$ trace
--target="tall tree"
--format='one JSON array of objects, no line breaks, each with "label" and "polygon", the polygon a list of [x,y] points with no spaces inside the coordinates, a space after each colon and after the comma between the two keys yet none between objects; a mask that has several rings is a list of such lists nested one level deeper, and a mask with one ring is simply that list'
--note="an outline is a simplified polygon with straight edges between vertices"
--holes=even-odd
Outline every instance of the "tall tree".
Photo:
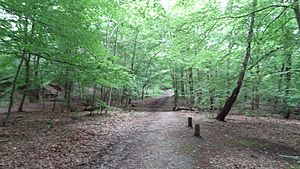
[{"label": "tall tree", "polygon": [[[238,96],[244,80],[245,74],[247,70],[248,63],[251,56],[251,49],[254,33],[255,17],[256,13],[254,12],[250,15],[250,21],[248,34],[247,39],[247,46],[246,51],[244,56],[243,65],[242,69],[239,74],[239,78],[237,84],[237,85],[234,89],[231,94],[227,99],[221,111],[216,118],[217,120],[221,121],[225,121],[225,119],[232,107],[236,100]],[[255,11],[257,4],[257,0],[253,0],[252,5],[253,12],[254,11]]]}]

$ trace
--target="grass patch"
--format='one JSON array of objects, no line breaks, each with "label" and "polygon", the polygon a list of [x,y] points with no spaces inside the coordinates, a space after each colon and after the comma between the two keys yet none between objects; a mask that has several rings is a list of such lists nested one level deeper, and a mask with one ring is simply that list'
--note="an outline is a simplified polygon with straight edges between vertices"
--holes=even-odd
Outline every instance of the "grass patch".
[{"label": "grass patch", "polygon": [[243,111],[243,114],[250,117],[258,117],[256,116],[261,117],[268,117],[271,115],[269,113],[261,111]]},{"label": "grass patch", "polygon": [[257,147],[260,148],[264,146],[259,143],[255,141],[249,140],[242,140],[238,141],[238,143],[239,145],[244,147],[253,148]]},{"label": "grass patch", "polygon": [[289,169],[300,169],[300,164],[294,164],[296,165],[291,165]]},{"label": "grass patch", "polygon": [[9,101],[3,100],[1,101],[0,99],[0,108],[7,108],[9,105]]}]

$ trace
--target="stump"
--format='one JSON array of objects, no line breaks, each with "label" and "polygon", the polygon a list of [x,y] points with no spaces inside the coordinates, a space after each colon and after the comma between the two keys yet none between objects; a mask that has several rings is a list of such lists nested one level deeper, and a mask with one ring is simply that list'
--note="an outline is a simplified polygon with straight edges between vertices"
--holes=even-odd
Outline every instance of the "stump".
[{"label": "stump", "polygon": [[194,135],[198,137],[200,137],[200,125],[199,124],[195,124],[195,134]]},{"label": "stump", "polygon": [[188,117],[188,127],[192,127],[192,117]]}]

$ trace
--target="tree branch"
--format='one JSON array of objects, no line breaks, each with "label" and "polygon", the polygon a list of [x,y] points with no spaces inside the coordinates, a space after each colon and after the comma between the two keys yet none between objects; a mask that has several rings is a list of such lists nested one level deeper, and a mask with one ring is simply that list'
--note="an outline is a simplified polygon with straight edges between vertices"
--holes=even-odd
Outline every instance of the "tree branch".
[{"label": "tree branch", "polygon": [[46,53],[36,53],[30,52],[32,53],[28,53],[30,54],[38,56],[41,58],[43,58],[43,59],[55,62],[69,65],[77,67],[83,67],[80,65],[76,65],[78,64],[71,63],[67,61],[62,60],[54,58],[50,58],[52,57],[50,54]]},{"label": "tree branch", "polygon": [[277,48],[273,50],[272,50],[265,54],[260,58],[246,70],[250,70],[258,64],[264,59],[267,57],[265,56],[269,56],[274,53],[278,51],[279,50],[284,48],[284,46],[282,46]]},{"label": "tree branch", "polygon": [[275,4],[273,5],[267,6],[253,11],[249,13],[244,14],[237,16],[227,16],[217,18],[219,19],[226,19],[228,18],[233,19],[237,19],[247,17],[254,13],[260,12],[270,8],[277,8],[275,7],[288,8],[292,6],[290,5],[283,5]]}]

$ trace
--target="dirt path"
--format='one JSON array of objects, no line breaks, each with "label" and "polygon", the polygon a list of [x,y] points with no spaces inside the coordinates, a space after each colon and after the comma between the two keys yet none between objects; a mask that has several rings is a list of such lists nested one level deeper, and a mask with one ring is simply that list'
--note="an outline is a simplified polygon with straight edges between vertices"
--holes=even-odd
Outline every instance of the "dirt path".
[{"label": "dirt path", "polygon": [[[173,169],[190,169],[195,168],[216,169],[231,168],[235,169],[246,168],[252,169],[257,168],[264,169],[268,168],[273,169],[291,168],[292,164],[296,166],[297,161],[287,157],[291,156],[295,157],[299,155],[299,150],[300,134],[297,129],[300,125],[299,121],[292,121],[287,123],[284,121],[278,121],[274,123],[274,119],[262,118],[247,118],[244,116],[232,116],[228,117],[229,123],[224,123],[209,119],[206,115],[184,112],[176,112],[166,111],[171,109],[173,104],[172,98],[167,94],[161,98],[147,99],[141,102],[135,102],[139,110],[154,111],[135,123],[133,127],[121,131],[123,134],[117,139],[111,142],[111,146],[101,152],[87,165],[82,168],[120,168],[133,169],[137,168],[150,169],[170,168]],[[202,137],[200,138],[193,136],[193,129],[186,127],[187,116],[192,116],[196,122],[201,124],[201,129]]]},{"label": "dirt path", "polygon": [[[297,160],[292,158],[300,157],[300,121],[294,120],[287,120],[271,117],[249,117],[241,115],[229,115],[226,123],[215,121],[210,113],[178,112],[172,112],[173,100],[170,92],[161,97],[142,100],[133,102],[135,111],[114,113],[115,115],[82,116],[74,119],[67,115],[49,114],[36,112],[19,114],[14,112],[12,120],[14,124],[0,129],[0,168],[10,169],[21,168],[71,168],[86,169],[90,168],[105,169],[189,169],[197,168],[210,169],[298,169]],[[201,138],[193,136],[193,129],[187,127],[187,117],[193,117],[193,122],[201,124]]]},{"label": "dirt path", "polygon": [[138,168],[152,169],[159,168],[179,168],[177,169],[186,168],[197,168],[194,164],[194,159],[193,157],[200,147],[201,142],[204,142],[199,138],[193,136],[193,131],[186,127],[185,118],[183,114],[172,112],[156,112],[150,114],[142,121],[133,128],[132,129],[123,131],[124,135],[116,141],[117,142],[104,152],[101,152],[97,158],[92,163],[92,165],[83,168],[97,168],[101,165],[101,168],[129,168],[133,169]]},{"label": "dirt path", "polygon": [[[242,169],[247,168],[252,169],[256,168],[263,169],[286,169],[298,167],[297,161],[290,158],[300,155],[300,133],[299,129],[300,125],[300,121],[287,121],[271,118],[260,118],[240,116],[228,116],[228,123],[218,122],[207,117],[207,115],[184,112],[178,112],[166,111],[171,109],[173,105],[173,98],[167,94],[162,97],[143,100],[134,103],[140,110],[153,111],[135,122],[133,126],[122,131],[122,135],[111,142],[111,145],[102,151],[93,159],[91,163],[83,168],[133,168],[158,169],[162,168],[187,169],[197,168],[214,169],[221,169],[225,168]],[[189,116],[193,117],[195,123],[201,123],[201,138],[193,136],[194,131],[192,128],[188,128],[186,123]]]},{"label": "dirt path", "polygon": [[200,145],[203,141],[199,138],[193,136],[193,130],[187,127],[185,114],[168,111],[168,110],[172,109],[173,101],[170,92],[166,92],[163,96],[156,98],[152,98],[134,102],[138,109],[145,111],[153,111],[138,121],[132,128],[128,128],[122,131],[123,134],[116,140],[113,140],[111,146],[99,153],[92,161],[89,165],[82,167],[85,168],[116,168],[120,169],[122,168],[131,169],[144,168],[142,169],[176,168],[180,169],[184,168],[188,169],[197,168],[194,161],[195,152],[199,151]]},{"label": "dirt path", "polygon": [[169,91],[165,91],[165,93],[161,96],[154,98],[148,98],[141,100],[137,100],[132,102],[132,107],[129,109],[136,111],[142,111],[153,112],[157,112],[172,111],[172,110],[174,106],[174,101],[173,92]]}]

